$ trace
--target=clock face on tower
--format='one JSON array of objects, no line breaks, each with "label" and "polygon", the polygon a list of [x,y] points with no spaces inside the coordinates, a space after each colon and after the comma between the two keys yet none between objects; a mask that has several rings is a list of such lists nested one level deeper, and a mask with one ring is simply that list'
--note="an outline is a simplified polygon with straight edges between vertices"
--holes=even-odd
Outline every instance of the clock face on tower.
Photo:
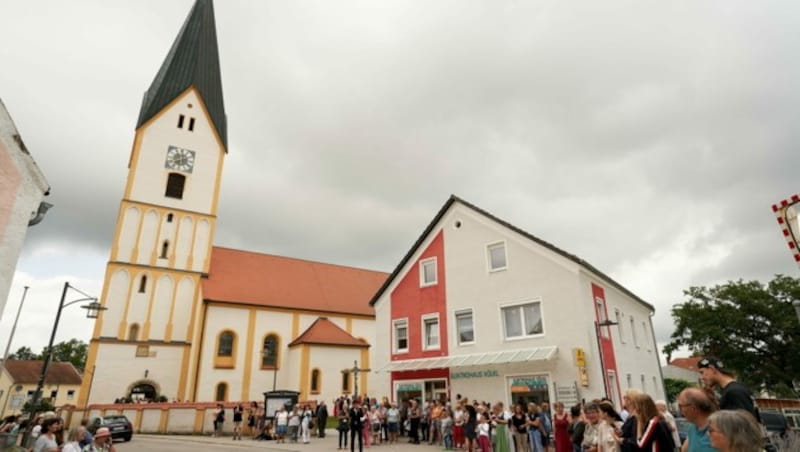
[{"label": "clock face on tower", "polygon": [[166,168],[191,173],[193,169],[195,158],[195,151],[190,150],[174,146],[169,146],[166,156],[165,165]]}]

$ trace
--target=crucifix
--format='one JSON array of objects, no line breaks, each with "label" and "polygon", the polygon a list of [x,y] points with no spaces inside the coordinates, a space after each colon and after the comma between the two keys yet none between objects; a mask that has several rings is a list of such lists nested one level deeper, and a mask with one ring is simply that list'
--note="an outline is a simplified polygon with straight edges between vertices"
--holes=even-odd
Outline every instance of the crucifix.
[{"label": "crucifix", "polygon": [[368,368],[359,368],[357,360],[354,360],[354,366],[351,368],[342,370],[342,373],[353,374],[354,382],[354,389],[353,393],[356,398],[359,396],[358,389],[358,377],[360,373],[366,373],[372,370]]}]

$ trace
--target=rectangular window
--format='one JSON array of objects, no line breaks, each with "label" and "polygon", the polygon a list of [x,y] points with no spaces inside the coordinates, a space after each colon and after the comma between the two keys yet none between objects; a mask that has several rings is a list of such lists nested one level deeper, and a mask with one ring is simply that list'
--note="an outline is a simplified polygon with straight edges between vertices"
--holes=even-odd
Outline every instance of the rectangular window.
[{"label": "rectangular window", "polygon": [[177,127],[182,129],[184,124],[185,116],[182,114],[179,115],[178,123]]},{"label": "rectangular window", "polygon": [[626,343],[623,327],[624,326],[622,322],[622,315],[620,311],[618,311],[620,310],[615,308],[615,319],[618,325],[618,332],[621,344],[622,343]]},{"label": "rectangular window", "polygon": [[182,199],[186,180],[186,178],[184,175],[176,173],[169,173],[167,183],[165,194],[164,196],[178,199]]},{"label": "rectangular window", "polygon": [[630,328],[633,342],[635,346],[635,347],[639,348],[640,346],[638,340],[638,339],[635,328],[635,322],[634,318],[631,316],[629,317],[630,323]]},{"label": "rectangular window", "polygon": [[657,377],[653,376],[652,378],[653,382],[653,394],[658,394],[659,391],[658,390]]},{"label": "rectangular window", "polygon": [[506,339],[534,336],[543,334],[543,326],[541,312],[541,302],[536,302],[504,307],[502,309],[502,313]]},{"label": "rectangular window", "polygon": [[394,342],[394,352],[397,353],[408,352],[408,324],[407,320],[403,319],[404,320],[396,320],[393,322]]},{"label": "rectangular window", "polygon": [[67,393],[67,399],[69,400],[74,400],[75,390],[68,390]]},{"label": "rectangular window", "polygon": [[456,322],[456,326],[458,341],[459,345],[471,344],[475,342],[474,333],[473,313],[471,309],[467,310],[459,311],[455,313]]},{"label": "rectangular window", "polygon": [[188,128],[189,131],[193,131],[195,123],[195,119],[194,117],[190,117]]},{"label": "rectangular window", "polygon": [[440,349],[439,330],[439,318],[437,313],[433,315],[425,316],[423,318],[423,347],[425,350],[432,349]]},{"label": "rectangular window", "polygon": [[646,391],[645,386],[645,375],[643,374],[640,375],[641,385],[641,389],[643,392]]},{"label": "rectangular window", "polygon": [[420,261],[420,285],[423,287],[437,284],[437,260],[435,257]]},{"label": "rectangular window", "polygon": [[627,375],[626,373],[627,388],[630,389],[632,388],[632,376],[629,372]]},{"label": "rectangular window", "polygon": [[487,248],[489,267],[489,271],[496,271],[503,270],[507,268],[507,263],[505,245],[504,241],[499,243],[491,244]]},{"label": "rectangular window", "polygon": [[645,344],[648,352],[652,351],[651,350],[650,342],[648,333],[647,324],[643,320],[642,325],[643,337],[643,341]]}]

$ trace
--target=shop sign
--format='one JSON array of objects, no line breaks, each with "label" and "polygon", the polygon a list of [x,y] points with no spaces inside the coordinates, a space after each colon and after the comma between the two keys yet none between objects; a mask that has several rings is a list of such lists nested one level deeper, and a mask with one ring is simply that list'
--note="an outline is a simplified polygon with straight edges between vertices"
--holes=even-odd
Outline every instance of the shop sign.
[{"label": "shop sign", "polygon": [[575,348],[574,351],[574,360],[575,366],[580,367],[585,367],[586,365],[585,352],[582,348]]},{"label": "shop sign", "polygon": [[490,370],[477,371],[473,371],[451,372],[450,377],[451,379],[474,378],[481,378],[498,377],[499,375],[497,370],[490,369]]},{"label": "shop sign", "polygon": [[397,388],[397,392],[408,392],[421,391],[422,387],[420,383],[408,383],[404,384],[398,384]]},{"label": "shop sign", "polygon": [[548,385],[546,377],[540,376],[533,376],[531,377],[521,377],[513,378],[511,382],[511,392],[531,392],[536,389],[547,389]]}]

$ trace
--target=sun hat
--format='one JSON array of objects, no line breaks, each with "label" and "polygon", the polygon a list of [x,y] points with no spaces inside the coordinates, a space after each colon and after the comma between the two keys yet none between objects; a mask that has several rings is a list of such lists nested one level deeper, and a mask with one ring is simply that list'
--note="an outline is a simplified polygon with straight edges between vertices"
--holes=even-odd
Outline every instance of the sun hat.
[{"label": "sun hat", "polygon": [[95,434],[95,438],[109,436],[111,435],[110,430],[106,427],[100,427],[102,428],[98,428]]}]

